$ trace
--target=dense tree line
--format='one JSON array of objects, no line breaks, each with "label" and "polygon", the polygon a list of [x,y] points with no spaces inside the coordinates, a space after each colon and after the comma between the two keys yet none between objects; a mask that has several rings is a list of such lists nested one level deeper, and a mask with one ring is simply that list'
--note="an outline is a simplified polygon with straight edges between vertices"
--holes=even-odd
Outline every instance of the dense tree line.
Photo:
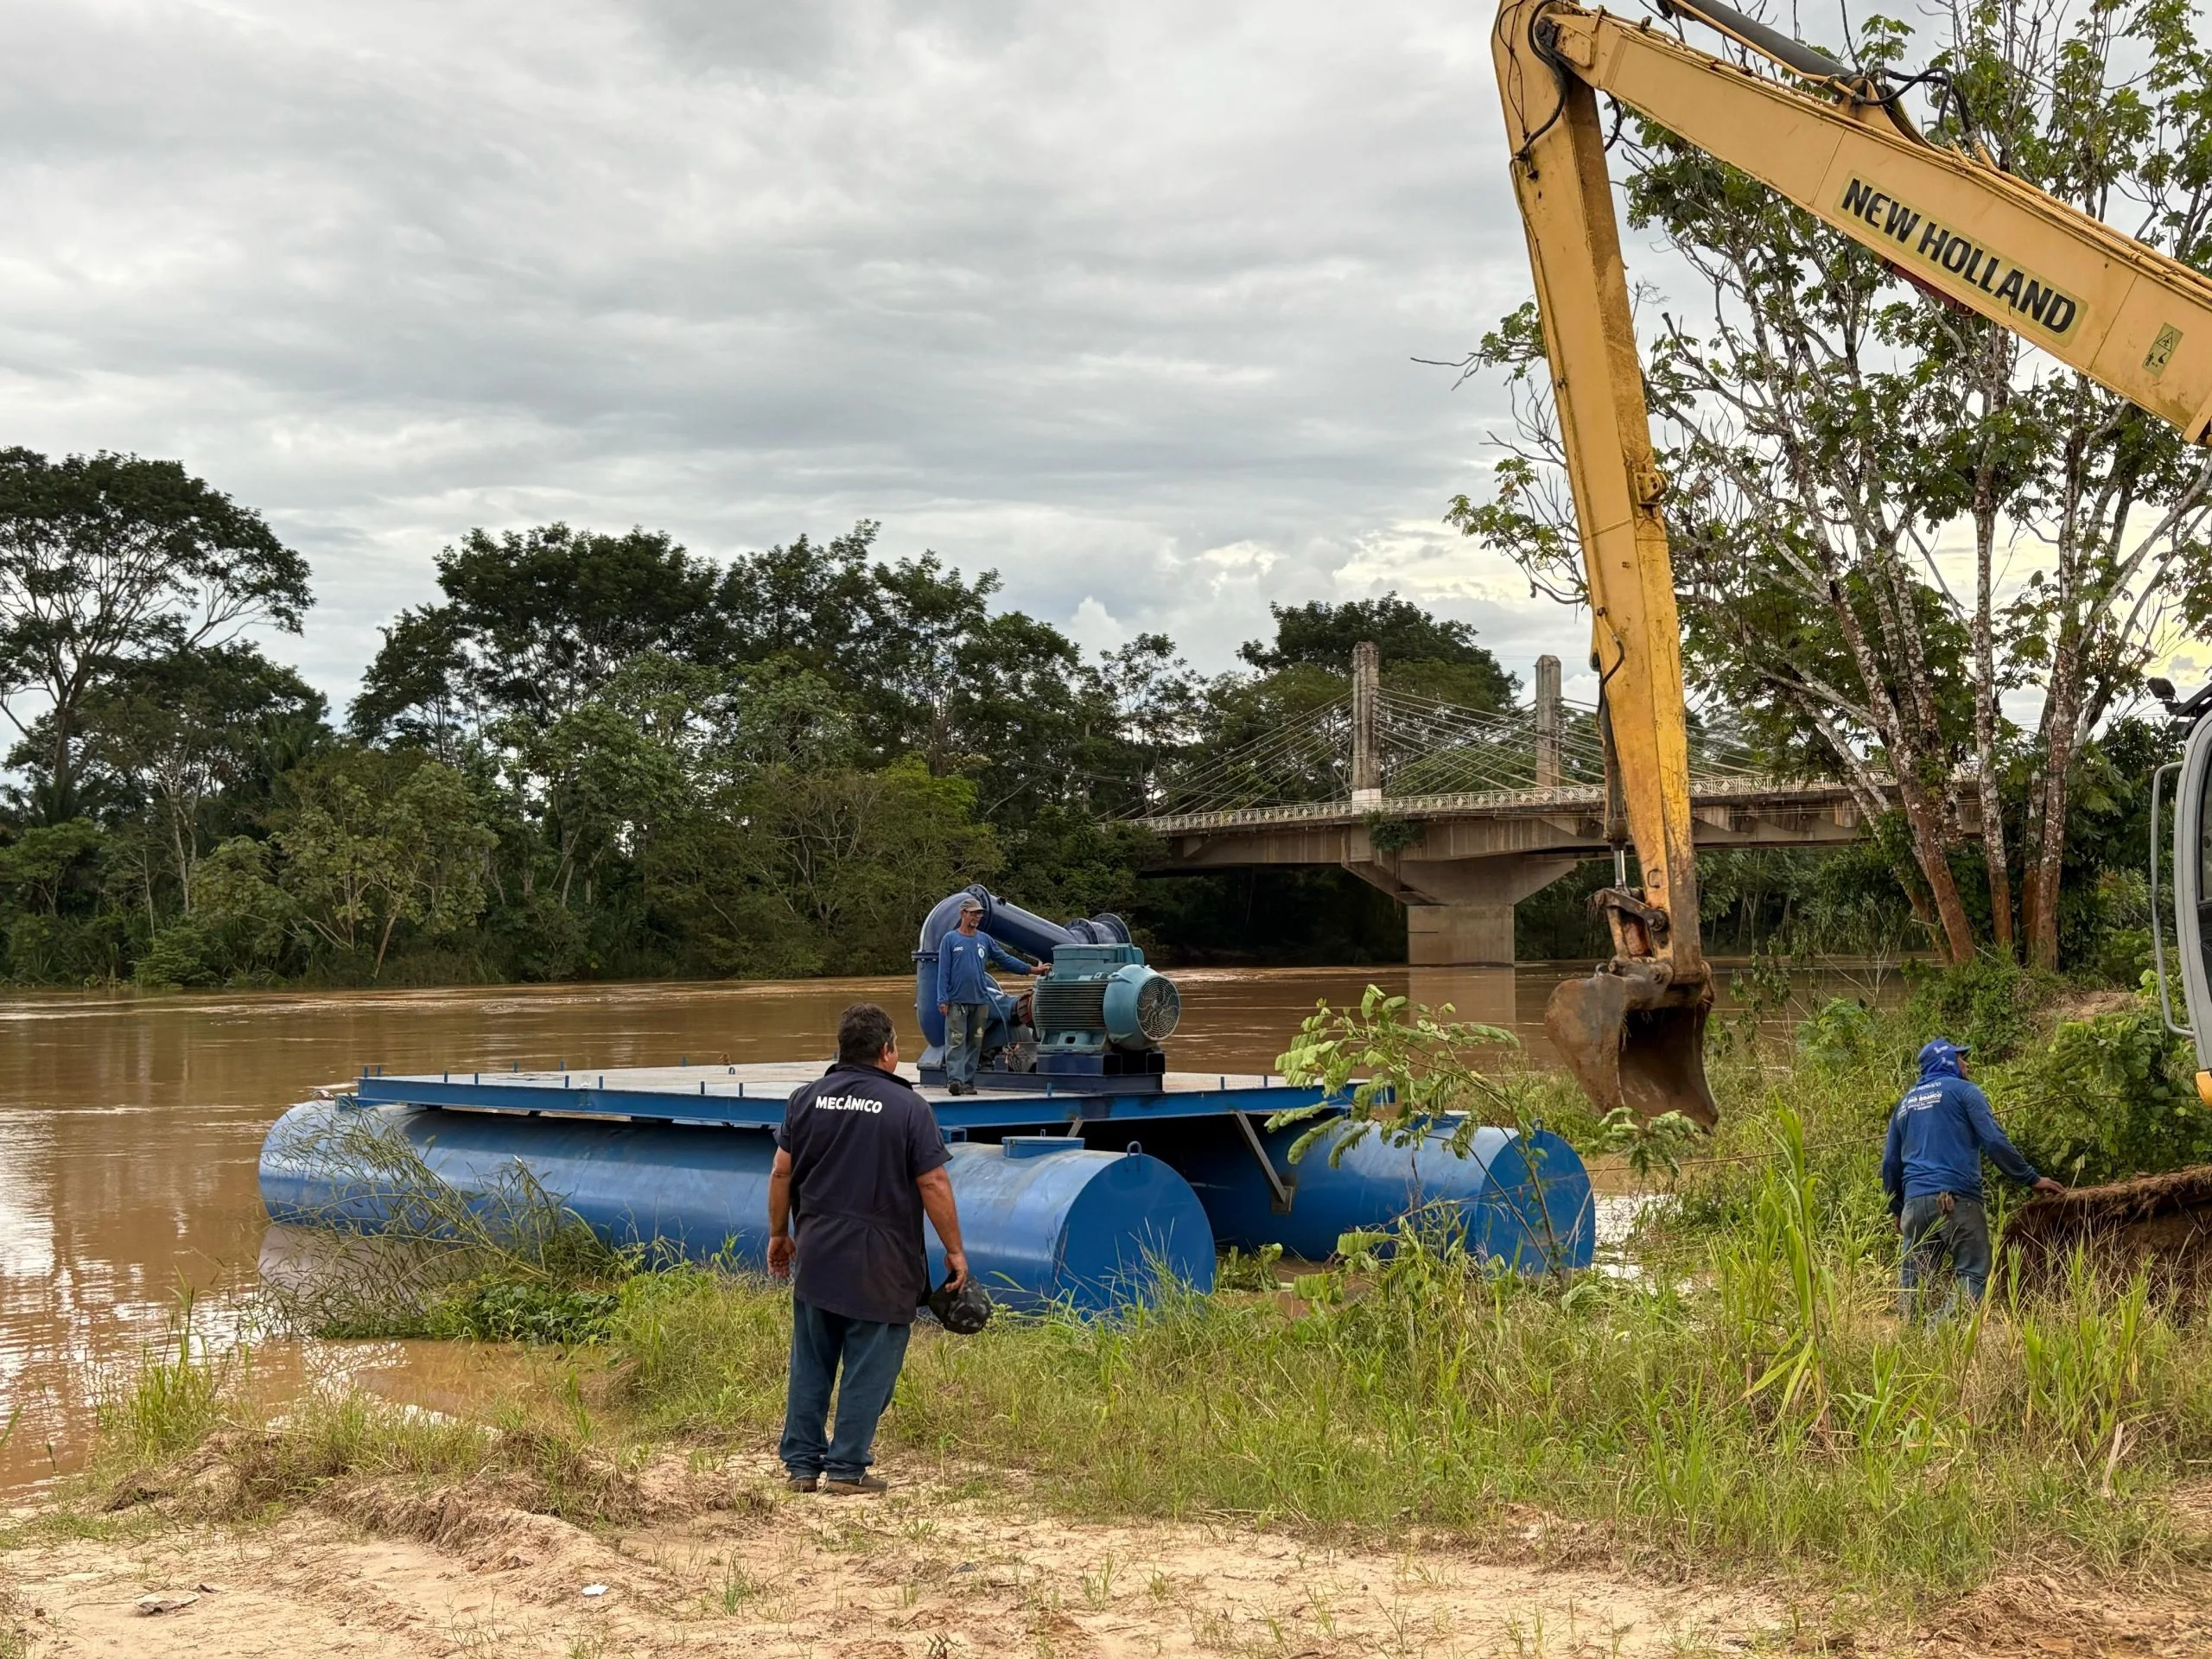
[{"label": "dense tree line", "polygon": [[306,976],[345,982],[662,974],[783,975],[901,969],[919,915],[948,889],[983,878],[1049,913],[1117,908],[1187,952],[1370,959],[1402,948],[1390,905],[1331,871],[1139,884],[1154,848],[1126,820],[1158,795],[1163,771],[1344,694],[1353,644],[1383,638],[1406,683],[1496,708],[1516,688],[1468,630],[1395,598],[1282,611],[1274,640],[1245,646],[1246,670],[1208,680],[1154,634],[1090,660],[1049,623],[996,604],[997,577],[874,555],[875,524],[714,562],[648,531],[474,531],[437,557],[438,601],[397,614],[343,715],[253,642],[251,628],[296,630],[311,601],[304,564],[258,517],[171,464],[111,455],[53,461],[12,452],[0,501],[0,704],[16,729],[0,855],[6,974],[18,982],[264,982]]},{"label": "dense tree line", "polygon": [[[1146,880],[1160,850],[1128,820],[1250,741],[1343,702],[1355,645],[1376,640],[1389,687],[1480,709],[1504,709],[1520,689],[1468,628],[1396,597],[1275,608],[1273,639],[1246,643],[1232,673],[1200,676],[1158,634],[1090,658],[1051,624],[996,603],[997,577],[875,554],[874,524],[716,562],[647,531],[474,531],[437,556],[437,601],[398,613],[343,712],[261,650],[253,632],[297,630],[312,601],[304,563],[259,518],[174,464],[109,454],[53,461],[21,449],[0,457],[0,708],[16,729],[0,830],[0,971],[19,983],[347,983],[674,975],[779,976],[903,969],[918,917],[945,891],[981,878],[1046,914],[1122,911],[1154,945],[1180,959],[1366,962],[1402,959],[1405,922],[1392,901],[1339,870],[1294,868]],[[1925,946],[1897,876],[1912,860],[1893,823],[1888,838],[1828,859],[1726,855],[1707,861],[1707,925],[1718,949],[1832,948],[1888,955]],[[2100,781],[2076,803],[2077,822],[2114,821],[2089,870],[2069,953],[2088,961],[2137,919],[2141,884],[2097,872],[2133,867],[2152,737],[2126,726],[2082,760]],[[1585,957],[1603,949],[1581,903],[1596,867],[1522,906],[1523,956]],[[1340,797],[1344,779],[1319,773],[1279,785]]]}]

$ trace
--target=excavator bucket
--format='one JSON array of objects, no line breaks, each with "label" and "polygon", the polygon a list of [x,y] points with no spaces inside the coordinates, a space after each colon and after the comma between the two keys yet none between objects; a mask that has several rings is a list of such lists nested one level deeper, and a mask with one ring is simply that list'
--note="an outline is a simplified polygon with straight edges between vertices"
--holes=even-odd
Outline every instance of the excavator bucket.
[{"label": "excavator bucket", "polygon": [[1601,1114],[1626,1104],[1647,1122],[1673,1110],[1710,1130],[1719,1115],[1703,1067],[1704,1035],[1710,1004],[1710,993],[1702,986],[1690,997],[1657,975],[1637,971],[1633,964],[1615,963],[1587,977],[1561,982],[1548,1001],[1545,1020],[1547,1036]]}]

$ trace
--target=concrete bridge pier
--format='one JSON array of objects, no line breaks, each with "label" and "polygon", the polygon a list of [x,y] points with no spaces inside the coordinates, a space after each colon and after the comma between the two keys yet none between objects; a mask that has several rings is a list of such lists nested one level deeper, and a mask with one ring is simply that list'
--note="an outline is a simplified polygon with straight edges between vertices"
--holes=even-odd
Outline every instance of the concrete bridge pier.
[{"label": "concrete bridge pier", "polygon": [[1357,834],[1342,867],[1406,905],[1408,964],[1417,967],[1510,965],[1514,962],[1514,914],[1516,904],[1571,872],[1581,860],[1574,855],[1512,855],[1447,861],[1405,856],[1357,845],[1369,837]]},{"label": "concrete bridge pier", "polygon": [[[1514,962],[1514,905],[1573,870],[1579,859],[1519,855],[1445,861],[1387,850],[1376,851],[1369,835],[1353,832],[1343,866],[1407,906],[1408,963],[1417,967],[1510,965]],[[1360,643],[1352,657],[1351,802],[1355,810],[1372,812],[1382,806],[1381,754],[1377,736],[1379,658],[1374,644]],[[1546,655],[1536,663],[1535,715],[1536,779],[1539,788],[1554,788],[1560,782],[1561,679],[1559,658]]]}]

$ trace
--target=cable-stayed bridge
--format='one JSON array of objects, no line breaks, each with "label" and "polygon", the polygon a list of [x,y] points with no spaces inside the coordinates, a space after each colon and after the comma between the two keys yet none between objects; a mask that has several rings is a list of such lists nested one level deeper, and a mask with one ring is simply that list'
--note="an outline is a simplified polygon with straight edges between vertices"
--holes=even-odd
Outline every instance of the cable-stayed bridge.
[{"label": "cable-stayed bridge", "polygon": [[[1611,856],[1603,753],[1593,711],[1562,700],[1557,658],[1539,658],[1534,706],[1492,714],[1381,688],[1370,646],[1355,655],[1352,693],[1162,780],[1161,799],[1141,822],[1166,842],[1171,869],[1190,871],[1268,864],[1338,864],[1407,905],[1409,961],[1415,965],[1508,963],[1513,960],[1513,906],[1592,857]],[[1857,801],[1842,784],[1784,782],[1760,774],[1744,753],[1726,742],[1694,736],[1690,755],[1694,830],[1698,846],[1835,846],[1866,833]]]}]

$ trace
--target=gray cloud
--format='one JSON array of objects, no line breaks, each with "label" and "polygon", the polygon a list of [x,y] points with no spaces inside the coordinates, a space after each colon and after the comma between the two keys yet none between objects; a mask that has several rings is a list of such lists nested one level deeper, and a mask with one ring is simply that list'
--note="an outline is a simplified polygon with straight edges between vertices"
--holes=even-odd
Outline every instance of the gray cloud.
[{"label": "gray cloud", "polygon": [[1002,570],[1009,598],[1096,645],[1163,627],[1209,669],[1266,626],[1265,604],[1402,589],[1467,618],[1520,672],[1541,648],[1580,656],[1584,626],[1440,528],[1448,496],[1477,482],[1498,398],[1408,359],[1456,353],[1528,290],[1491,81],[1486,11],[1432,0],[1076,9],[1033,3],[79,3],[11,9],[11,54],[0,73],[1,410],[7,440],[55,451],[105,447],[175,456],[270,516],[314,560],[321,603],[305,639],[276,645],[342,698],[391,612],[431,593],[430,556],[471,524],[646,523],[716,555],[880,518],[885,548]]}]

